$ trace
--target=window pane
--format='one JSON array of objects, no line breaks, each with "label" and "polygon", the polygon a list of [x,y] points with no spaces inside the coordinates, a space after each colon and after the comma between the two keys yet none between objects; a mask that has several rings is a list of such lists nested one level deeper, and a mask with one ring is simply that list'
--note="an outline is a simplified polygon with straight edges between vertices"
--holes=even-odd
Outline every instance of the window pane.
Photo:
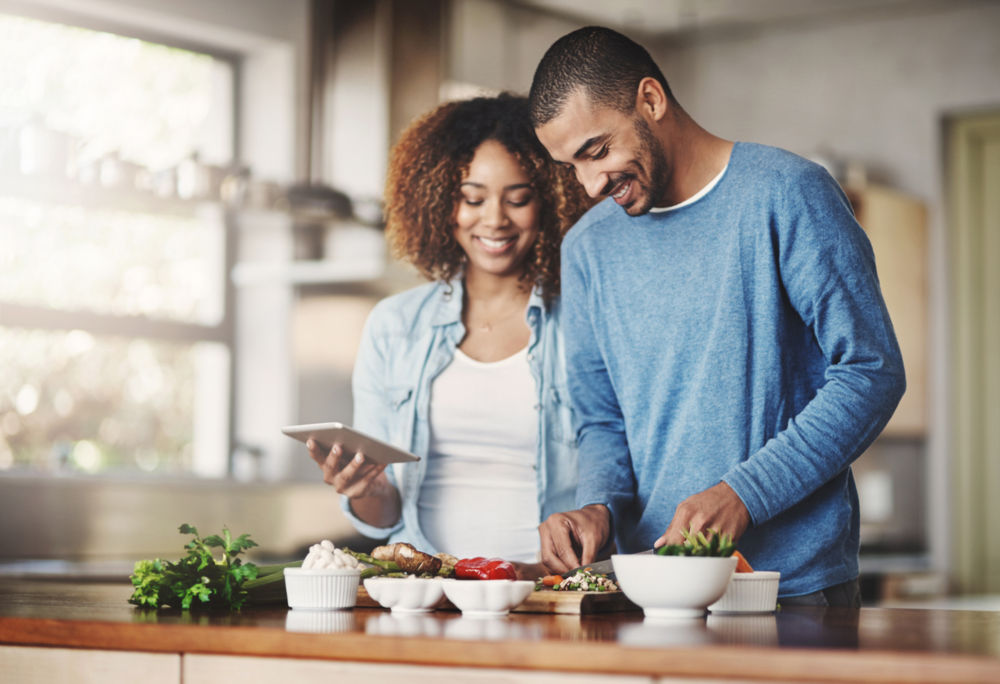
[{"label": "window pane", "polygon": [[173,165],[194,151],[206,162],[225,164],[231,162],[231,116],[219,111],[231,98],[232,69],[227,63],[206,55],[112,34],[0,14],[0,122],[54,131],[74,139],[72,152],[83,162],[110,153],[120,154],[121,158],[154,170]]},{"label": "window pane", "polygon": [[[214,344],[176,345],[151,340],[95,337],[83,331],[59,332],[0,328],[0,357],[6,361],[0,368],[0,470],[26,466],[49,471],[68,469],[92,473],[120,470],[137,470],[160,473],[196,472],[221,476],[225,470],[225,426],[228,420],[226,401],[215,401],[228,379],[228,353],[223,346]],[[222,426],[222,430],[208,427],[208,438],[199,434],[201,420],[208,426]]]},{"label": "window pane", "polygon": [[224,314],[224,232],[219,212],[205,211],[190,217],[44,204],[4,196],[0,190],[0,301],[25,305],[117,315],[138,315],[209,325],[219,324]]},{"label": "window pane", "polygon": [[[34,311],[49,329],[0,328],[0,468],[69,469],[93,473],[123,470],[220,476],[226,473],[231,388],[229,345],[196,339],[224,339],[227,234],[218,189],[234,155],[233,65],[216,57],[107,33],[0,14],[0,271],[0,303],[23,306],[17,325],[35,326]],[[135,316],[188,324],[196,327],[149,326]],[[96,330],[70,329],[82,325],[102,326]],[[99,317],[75,316],[76,312],[96,313]]]}]

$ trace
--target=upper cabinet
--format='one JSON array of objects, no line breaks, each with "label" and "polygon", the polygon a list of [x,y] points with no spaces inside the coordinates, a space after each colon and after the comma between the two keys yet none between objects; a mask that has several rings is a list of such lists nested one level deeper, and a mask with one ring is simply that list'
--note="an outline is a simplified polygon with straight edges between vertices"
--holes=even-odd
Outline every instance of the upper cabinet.
[{"label": "upper cabinet", "polygon": [[928,327],[927,212],[924,203],[910,196],[879,185],[846,189],[859,222],[866,232],[873,247],[881,287],[903,356],[907,385],[905,394],[882,435],[891,437],[921,438],[925,436],[927,424]]}]

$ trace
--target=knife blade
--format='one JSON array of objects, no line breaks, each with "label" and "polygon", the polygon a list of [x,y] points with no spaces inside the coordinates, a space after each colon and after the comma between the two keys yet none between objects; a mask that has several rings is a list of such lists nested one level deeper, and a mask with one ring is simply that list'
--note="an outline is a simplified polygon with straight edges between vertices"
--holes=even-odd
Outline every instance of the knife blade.
[{"label": "knife blade", "polygon": [[[568,577],[580,570],[589,570],[594,573],[606,575],[610,577],[614,577],[612,558],[606,559],[575,568],[564,574],[563,577]],[[651,548],[637,553],[636,555],[652,554],[656,550]]]}]

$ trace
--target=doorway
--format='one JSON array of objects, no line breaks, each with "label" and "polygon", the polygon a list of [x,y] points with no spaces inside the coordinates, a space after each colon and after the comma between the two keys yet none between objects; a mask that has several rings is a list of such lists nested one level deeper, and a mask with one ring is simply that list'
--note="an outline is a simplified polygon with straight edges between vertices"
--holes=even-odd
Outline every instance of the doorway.
[{"label": "doorway", "polygon": [[951,402],[951,439],[952,565],[957,592],[967,594],[1000,593],[1000,394],[1000,112],[958,116],[947,123],[947,184],[951,283]]}]

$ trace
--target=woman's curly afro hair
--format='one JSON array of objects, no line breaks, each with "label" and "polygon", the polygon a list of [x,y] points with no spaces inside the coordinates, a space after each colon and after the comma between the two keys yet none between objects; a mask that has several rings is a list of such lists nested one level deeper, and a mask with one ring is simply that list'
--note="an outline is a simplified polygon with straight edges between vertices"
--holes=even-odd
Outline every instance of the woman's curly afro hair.
[{"label": "woman's curly afro hair", "polygon": [[460,184],[478,147],[486,140],[496,140],[505,147],[527,173],[540,202],[539,236],[521,277],[522,281],[540,287],[544,298],[550,299],[559,293],[559,250],[562,237],[590,205],[582,187],[568,170],[552,162],[535,135],[530,122],[527,98],[504,93],[494,97],[483,97],[445,103],[414,121],[402,134],[391,154],[385,193],[388,242],[394,257],[409,261],[428,279],[449,281],[461,273],[465,259],[464,252],[454,237],[455,217],[460,195]]}]

